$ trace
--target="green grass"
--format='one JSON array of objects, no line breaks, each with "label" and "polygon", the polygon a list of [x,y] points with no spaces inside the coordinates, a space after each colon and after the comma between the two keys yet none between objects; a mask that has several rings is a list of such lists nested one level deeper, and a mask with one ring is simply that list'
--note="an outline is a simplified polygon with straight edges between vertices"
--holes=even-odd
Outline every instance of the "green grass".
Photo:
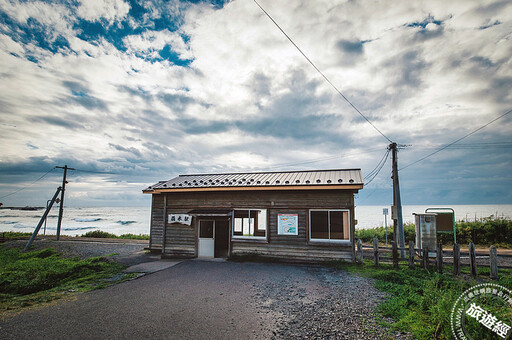
[{"label": "green grass", "polygon": [[150,236],[146,234],[125,234],[118,236],[114,234],[99,230],[94,230],[96,231],[90,231],[80,236],[82,237],[99,238],[103,238],[124,239],[132,239],[145,240],[149,240]]},{"label": "green grass", "polygon": [[[449,320],[452,307],[456,300],[464,290],[479,282],[466,276],[454,277],[449,272],[453,269],[445,266],[445,275],[419,268],[410,269],[406,266],[401,266],[397,271],[389,265],[382,265],[376,268],[372,263],[365,261],[364,265],[356,265],[344,262],[338,262],[332,263],[335,267],[375,279],[375,287],[390,294],[389,297],[379,305],[378,310],[383,316],[392,318],[395,323],[388,324],[383,321],[384,325],[392,329],[412,333],[416,339],[451,339],[452,335]],[[512,271],[500,270],[500,280],[495,282],[512,290]],[[479,277],[478,281],[486,281],[486,279]]]},{"label": "green grass", "polygon": [[22,232],[16,232],[9,231],[5,232],[1,232],[0,234],[0,237],[4,238],[7,241],[11,240],[16,239],[22,238],[29,237],[33,234],[32,233]]},{"label": "green grass", "polygon": [[49,248],[37,251],[23,252],[18,249],[10,249],[0,248],[0,313],[7,311],[50,301],[65,296],[68,292],[87,291],[105,287],[113,283],[130,278],[130,276],[120,273],[125,267],[105,257],[96,257],[87,259],[71,258],[65,258],[53,248]]}]

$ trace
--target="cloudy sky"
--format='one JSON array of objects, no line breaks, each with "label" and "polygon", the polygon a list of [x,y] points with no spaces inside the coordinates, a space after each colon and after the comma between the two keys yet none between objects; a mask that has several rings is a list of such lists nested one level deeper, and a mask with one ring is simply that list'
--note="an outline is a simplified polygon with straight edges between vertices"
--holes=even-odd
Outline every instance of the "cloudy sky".
[{"label": "cloudy sky", "polygon": [[[65,164],[80,170],[69,172],[67,205],[147,205],[149,197],[140,193],[148,185],[186,173],[200,173],[348,168],[361,168],[365,177],[375,168],[384,155],[389,142],[351,108],[313,68],[252,0],[216,1],[103,0],[43,1],[0,0],[0,194],[3,205],[45,205],[62,179],[62,170],[51,168]],[[304,1],[258,0],[323,73],[391,140],[408,146],[398,153],[403,204],[489,204],[512,203],[512,113],[456,144],[412,166],[408,165],[495,119],[512,108],[512,3],[508,1]],[[390,204],[392,200],[390,173],[391,167],[389,158],[376,178],[358,194],[357,205]]]}]

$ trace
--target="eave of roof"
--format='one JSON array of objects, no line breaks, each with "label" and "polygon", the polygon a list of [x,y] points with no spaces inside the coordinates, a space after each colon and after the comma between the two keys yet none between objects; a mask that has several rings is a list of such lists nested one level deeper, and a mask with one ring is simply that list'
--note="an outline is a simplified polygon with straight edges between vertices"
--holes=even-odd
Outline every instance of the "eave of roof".
[{"label": "eave of roof", "polygon": [[217,187],[185,188],[171,189],[173,188],[163,189],[144,190],[143,193],[148,194],[155,194],[171,192],[210,192],[217,191],[215,192],[224,191],[270,191],[274,190],[278,191],[289,190],[358,190],[363,188],[363,184],[359,184],[355,185],[326,185],[322,186],[318,185],[312,186],[261,186],[233,187]]},{"label": "eave of roof", "polygon": [[364,185],[360,169],[338,169],[332,170],[298,171],[246,173],[204,174],[181,175],[168,181],[161,181],[143,190],[144,193],[153,194],[165,192],[229,191],[264,190],[328,190],[332,189],[343,190],[355,190],[362,189]]}]

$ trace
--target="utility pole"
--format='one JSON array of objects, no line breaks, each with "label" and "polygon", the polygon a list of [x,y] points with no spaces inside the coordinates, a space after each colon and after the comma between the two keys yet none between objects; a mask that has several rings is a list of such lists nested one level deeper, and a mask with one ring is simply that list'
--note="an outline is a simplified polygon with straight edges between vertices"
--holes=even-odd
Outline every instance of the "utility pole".
[{"label": "utility pole", "polygon": [[64,200],[65,188],[66,183],[69,183],[66,181],[67,171],[68,170],[76,170],[73,168],[69,168],[66,164],[64,167],[56,166],[56,168],[59,168],[64,169],[62,186],[60,203],[58,220],[57,227],[56,240],[58,241],[60,238],[61,225],[63,213]]},{"label": "utility pole", "polygon": [[403,249],[400,250],[400,256],[405,259],[405,241],[403,225],[403,221],[401,200],[399,184],[398,169],[398,155],[397,157],[398,148],[397,144],[393,142],[389,146],[389,148],[392,152],[392,168],[393,190],[393,212],[397,211],[396,212],[393,217],[394,240],[396,244],[398,240],[399,247]]}]

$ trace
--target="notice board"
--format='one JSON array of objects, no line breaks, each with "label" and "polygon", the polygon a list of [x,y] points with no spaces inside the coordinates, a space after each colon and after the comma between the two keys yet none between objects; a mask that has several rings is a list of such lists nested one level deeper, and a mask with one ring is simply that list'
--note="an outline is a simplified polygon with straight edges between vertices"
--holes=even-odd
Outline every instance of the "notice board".
[{"label": "notice board", "polygon": [[278,214],[278,219],[277,223],[278,229],[278,235],[298,235],[298,214]]}]

